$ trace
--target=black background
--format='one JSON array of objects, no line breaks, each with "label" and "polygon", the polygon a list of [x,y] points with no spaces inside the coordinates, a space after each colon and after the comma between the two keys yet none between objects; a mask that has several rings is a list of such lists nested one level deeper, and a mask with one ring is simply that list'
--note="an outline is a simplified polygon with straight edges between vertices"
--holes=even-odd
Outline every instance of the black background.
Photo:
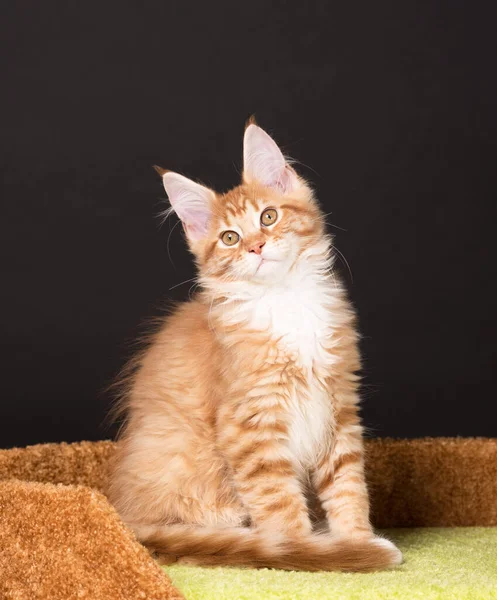
[{"label": "black background", "polygon": [[348,260],[353,277],[341,268],[359,313],[364,355],[364,420],[372,435],[497,435],[495,378],[496,302],[495,279],[496,133],[495,19],[489,3],[388,1],[333,2],[228,2],[10,2],[2,5],[1,169],[1,383],[0,446],[63,440],[97,439],[114,433],[101,426],[111,400],[104,391],[126,358],[145,318],[160,314],[165,299],[187,299],[193,270],[179,226],[170,233],[174,220],[160,228],[157,213],[165,207],[161,182],[150,166],[155,163],[199,179],[222,192],[239,181],[243,125],[250,112],[301,165],[299,171],[313,182],[335,232],[337,246]]}]

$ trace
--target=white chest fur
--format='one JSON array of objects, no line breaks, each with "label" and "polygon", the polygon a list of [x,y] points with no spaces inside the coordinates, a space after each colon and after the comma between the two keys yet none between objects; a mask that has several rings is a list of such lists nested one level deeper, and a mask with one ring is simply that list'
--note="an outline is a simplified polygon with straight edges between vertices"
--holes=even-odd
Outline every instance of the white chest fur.
[{"label": "white chest fur", "polygon": [[254,302],[251,313],[250,325],[256,329],[269,332],[273,338],[279,340],[283,348],[303,367],[311,367],[316,362],[326,360],[326,356],[322,350],[322,344],[331,331],[333,325],[331,313],[329,309],[330,299],[330,291],[324,285],[309,281],[298,281],[293,285],[270,288]]},{"label": "white chest fur", "polygon": [[331,399],[315,378],[315,370],[322,371],[331,365],[333,357],[323,346],[329,346],[329,341],[333,334],[333,288],[328,284],[310,279],[282,288],[270,289],[259,299],[253,309],[251,324],[254,328],[270,332],[272,338],[277,340],[281,350],[290,357],[305,375],[307,386],[295,390],[290,396],[288,408],[289,446],[296,463],[303,466],[311,464],[327,442],[332,418],[332,406]]},{"label": "white chest fur", "polygon": [[315,463],[320,453],[329,441],[332,419],[332,407],[331,400],[323,390],[311,385],[309,395],[305,398],[294,393],[290,399],[289,412],[289,447],[295,461],[299,466],[306,467]]}]

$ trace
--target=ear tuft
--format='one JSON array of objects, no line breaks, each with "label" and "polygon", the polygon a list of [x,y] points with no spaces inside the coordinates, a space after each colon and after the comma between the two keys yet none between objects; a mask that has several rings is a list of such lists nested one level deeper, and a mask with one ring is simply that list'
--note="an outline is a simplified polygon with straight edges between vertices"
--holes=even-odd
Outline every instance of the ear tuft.
[{"label": "ear tuft", "polygon": [[210,221],[212,213],[212,204],[216,196],[213,191],[183,176],[173,172],[164,170],[163,181],[164,187],[172,207],[183,223],[187,235],[192,241],[196,241],[205,236],[208,231]]},{"label": "ear tuft", "polygon": [[248,124],[244,136],[244,166],[243,179],[248,183],[256,180],[263,185],[273,188],[285,194],[291,192],[298,184],[298,178],[294,171],[287,163],[281,151],[275,141],[262,129],[253,122]]},{"label": "ear tuft", "polygon": [[254,114],[251,114],[247,120],[246,119],[245,127],[245,131],[251,125],[257,125],[256,119]]},{"label": "ear tuft", "polygon": [[162,177],[169,171],[161,167],[157,165],[153,165],[153,167],[158,174]]}]

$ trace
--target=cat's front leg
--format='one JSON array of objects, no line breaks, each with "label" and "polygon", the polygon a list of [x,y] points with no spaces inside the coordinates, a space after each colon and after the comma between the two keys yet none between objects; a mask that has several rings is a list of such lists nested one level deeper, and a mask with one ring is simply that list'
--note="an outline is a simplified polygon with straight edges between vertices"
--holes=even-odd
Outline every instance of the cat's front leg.
[{"label": "cat's front leg", "polygon": [[332,534],[342,537],[368,537],[373,535],[372,529],[369,518],[369,499],[364,474],[364,453],[362,435],[362,427],[359,420],[356,398],[352,402],[340,403],[335,408],[335,435],[331,447],[331,451],[323,455],[317,465],[313,475],[313,482],[319,498],[326,513]]},{"label": "cat's front leg", "polygon": [[310,533],[312,528],[304,495],[288,447],[288,431],[284,412],[285,398],[277,389],[273,389],[268,393],[268,385],[252,387],[249,393],[237,398],[232,398],[230,405],[220,412],[218,423],[218,438],[219,446],[230,465],[237,492],[248,511],[255,526],[280,532],[290,536],[302,536]]}]

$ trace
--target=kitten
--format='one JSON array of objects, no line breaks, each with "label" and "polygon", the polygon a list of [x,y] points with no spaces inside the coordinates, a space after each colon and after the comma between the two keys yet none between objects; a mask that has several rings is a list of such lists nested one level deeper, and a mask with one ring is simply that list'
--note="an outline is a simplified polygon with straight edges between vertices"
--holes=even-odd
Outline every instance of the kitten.
[{"label": "kitten", "polygon": [[[111,472],[109,496],[119,513],[141,541],[161,554],[163,561],[210,565],[266,566],[285,569],[366,571],[399,565],[403,557],[390,541],[374,536],[369,519],[369,503],[364,474],[362,430],[358,413],[358,351],[353,312],[333,271],[332,239],[325,233],[324,219],[308,183],[288,164],[274,140],[251,120],[244,134],[244,168],[242,185],[221,195],[178,174],[158,168],[172,208],[182,221],[189,247],[197,262],[201,292],[166,318],[148,346],[130,365],[125,394],[126,423]],[[306,484],[314,489],[330,527],[327,533],[314,532],[305,494]]]}]

